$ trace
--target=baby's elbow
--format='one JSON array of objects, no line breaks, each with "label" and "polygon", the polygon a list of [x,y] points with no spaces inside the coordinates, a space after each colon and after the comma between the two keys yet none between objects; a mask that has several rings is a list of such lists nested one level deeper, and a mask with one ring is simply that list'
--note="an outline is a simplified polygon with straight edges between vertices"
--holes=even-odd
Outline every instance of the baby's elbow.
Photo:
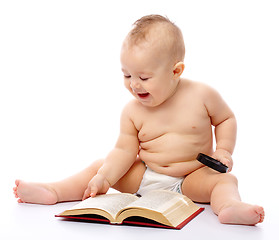
[{"label": "baby's elbow", "polygon": [[237,129],[237,122],[236,118],[234,114],[232,114],[229,119],[230,121],[230,125],[231,123],[232,127],[235,131],[236,133]]}]

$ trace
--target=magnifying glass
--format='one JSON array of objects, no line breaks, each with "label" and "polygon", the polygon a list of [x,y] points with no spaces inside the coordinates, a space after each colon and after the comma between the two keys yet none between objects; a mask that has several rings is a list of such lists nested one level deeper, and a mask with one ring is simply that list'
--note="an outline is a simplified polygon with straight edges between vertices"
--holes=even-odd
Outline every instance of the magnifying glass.
[{"label": "magnifying glass", "polygon": [[209,156],[202,153],[199,153],[197,157],[197,160],[207,166],[221,173],[226,173],[228,171],[228,167],[219,161]]}]

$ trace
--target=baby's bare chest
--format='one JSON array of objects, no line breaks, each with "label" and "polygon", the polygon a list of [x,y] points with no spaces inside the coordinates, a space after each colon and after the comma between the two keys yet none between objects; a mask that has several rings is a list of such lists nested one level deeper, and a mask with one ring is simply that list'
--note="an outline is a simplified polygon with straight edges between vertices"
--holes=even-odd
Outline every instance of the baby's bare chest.
[{"label": "baby's bare chest", "polygon": [[184,108],[172,107],[174,108],[163,109],[159,111],[155,111],[145,112],[138,116],[138,137],[141,142],[146,142],[153,141],[157,139],[169,137],[174,139],[174,136],[188,138],[196,139],[204,137],[205,133],[211,133],[211,122],[206,110],[203,106],[197,107],[190,105]]}]

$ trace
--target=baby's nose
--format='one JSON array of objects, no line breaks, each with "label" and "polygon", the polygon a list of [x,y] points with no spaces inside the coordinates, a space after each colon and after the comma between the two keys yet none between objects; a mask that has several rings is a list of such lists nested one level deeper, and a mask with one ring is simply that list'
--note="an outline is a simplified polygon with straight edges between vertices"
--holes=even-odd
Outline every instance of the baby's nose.
[{"label": "baby's nose", "polygon": [[131,88],[134,89],[139,89],[141,86],[138,80],[134,78],[131,78],[130,85]]}]

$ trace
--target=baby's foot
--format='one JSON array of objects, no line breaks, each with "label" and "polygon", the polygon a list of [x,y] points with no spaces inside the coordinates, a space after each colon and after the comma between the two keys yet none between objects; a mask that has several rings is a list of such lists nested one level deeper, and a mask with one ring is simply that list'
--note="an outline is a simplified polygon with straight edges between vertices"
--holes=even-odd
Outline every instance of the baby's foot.
[{"label": "baby's foot", "polygon": [[56,192],[51,187],[46,184],[36,183],[30,183],[19,180],[15,181],[16,186],[13,188],[15,197],[18,198],[18,202],[21,203],[27,203],[46,204],[55,204],[58,200],[58,198]]},{"label": "baby's foot", "polygon": [[256,205],[252,205],[241,202],[237,202],[231,206],[226,207],[220,211],[218,217],[221,223],[230,224],[234,224],[253,225],[263,222],[265,213],[263,207],[258,206]]}]

